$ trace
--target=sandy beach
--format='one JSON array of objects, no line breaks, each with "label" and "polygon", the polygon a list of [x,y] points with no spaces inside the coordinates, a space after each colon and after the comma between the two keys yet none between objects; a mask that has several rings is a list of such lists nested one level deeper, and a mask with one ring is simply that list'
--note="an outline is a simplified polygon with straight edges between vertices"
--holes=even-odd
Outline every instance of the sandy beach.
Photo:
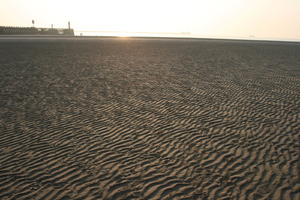
[{"label": "sandy beach", "polygon": [[300,43],[284,42],[178,39],[111,38],[85,39],[5,39],[0,39],[0,199],[34,199],[38,200],[63,199],[103,199],[112,200],[135,199],[175,200],[210,199],[254,199],[287,199],[300,200]]}]

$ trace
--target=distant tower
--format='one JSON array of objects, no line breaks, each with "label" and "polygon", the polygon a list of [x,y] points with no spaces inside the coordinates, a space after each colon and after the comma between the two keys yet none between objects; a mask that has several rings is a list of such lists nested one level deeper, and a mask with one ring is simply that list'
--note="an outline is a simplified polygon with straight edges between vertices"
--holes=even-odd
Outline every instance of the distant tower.
[{"label": "distant tower", "polygon": [[68,23],[68,29],[70,30],[71,29],[70,20]]},{"label": "distant tower", "polygon": [[51,24],[51,29],[53,29],[53,24]]},{"label": "distant tower", "polygon": [[34,27],[35,22],[36,21],[32,20],[32,26]]}]

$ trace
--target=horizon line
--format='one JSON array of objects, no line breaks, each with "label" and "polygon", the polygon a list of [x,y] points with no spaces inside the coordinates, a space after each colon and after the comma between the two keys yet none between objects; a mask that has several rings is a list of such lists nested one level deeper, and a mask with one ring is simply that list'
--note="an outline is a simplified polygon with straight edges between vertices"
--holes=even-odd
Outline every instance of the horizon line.
[{"label": "horizon line", "polygon": [[138,39],[179,39],[210,40],[221,40],[242,41],[248,41],[267,42],[287,42],[300,43],[300,39],[282,39],[262,38],[255,38],[237,37],[233,38],[225,37],[182,37],[162,36],[127,36],[107,35],[87,35],[83,36],[77,35],[71,36],[57,35],[0,35],[0,39],[43,39],[41,38],[48,39],[70,39],[75,38],[80,39],[107,38],[122,38],[127,39],[125,38],[131,39],[129,38]]}]

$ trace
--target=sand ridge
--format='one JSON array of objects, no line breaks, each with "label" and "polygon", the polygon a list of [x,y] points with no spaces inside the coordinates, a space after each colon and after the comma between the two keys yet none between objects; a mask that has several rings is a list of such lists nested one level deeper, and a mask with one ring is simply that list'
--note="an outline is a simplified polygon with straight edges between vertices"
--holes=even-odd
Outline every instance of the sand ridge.
[{"label": "sand ridge", "polygon": [[25,41],[0,42],[0,195],[0,199],[300,199],[300,180],[299,167],[300,145],[300,45],[296,43],[184,40],[102,39],[95,40]]}]

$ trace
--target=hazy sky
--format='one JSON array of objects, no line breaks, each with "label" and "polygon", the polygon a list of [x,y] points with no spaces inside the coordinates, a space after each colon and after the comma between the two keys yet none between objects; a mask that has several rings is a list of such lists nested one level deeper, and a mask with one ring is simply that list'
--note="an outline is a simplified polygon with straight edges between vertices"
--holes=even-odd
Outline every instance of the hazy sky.
[{"label": "hazy sky", "polygon": [[72,27],[76,30],[120,31],[133,32],[189,32],[194,35],[205,36],[236,37],[248,37],[251,35],[257,38],[271,38],[300,39],[300,0],[150,0],[82,0],[78,1],[64,0],[0,0],[0,25],[31,26],[31,20],[35,19],[37,27],[50,27],[52,23],[56,27],[66,27],[68,21],[71,21]]}]

